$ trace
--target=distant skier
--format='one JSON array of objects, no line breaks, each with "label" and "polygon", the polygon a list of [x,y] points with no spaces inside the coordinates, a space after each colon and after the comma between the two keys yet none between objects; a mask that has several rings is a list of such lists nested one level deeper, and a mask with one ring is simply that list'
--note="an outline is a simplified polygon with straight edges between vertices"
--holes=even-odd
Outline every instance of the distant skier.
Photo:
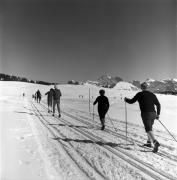
[{"label": "distant skier", "polygon": [[39,90],[36,92],[36,95],[37,103],[40,103],[41,99],[41,94]]},{"label": "distant skier", "polygon": [[94,106],[97,102],[98,104],[98,112],[100,119],[102,125],[101,130],[104,130],[105,128],[105,116],[109,108],[109,101],[107,97],[105,96],[105,92],[104,90],[100,90],[99,92],[100,96],[97,97],[93,104]]},{"label": "distant skier", "polygon": [[35,102],[37,98],[37,96],[36,92],[34,96]]},{"label": "distant skier", "polygon": [[60,89],[58,89],[58,87],[55,83],[54,87],[53,96],[53,117],[55,113],[55,106],[57,105],[58,114],[60,114],[57,116],[61,117],[60,108],[60,98],[62,95]]},{"label": "distant skier", "polygon": [[[161,108],[160,104],[155,94],[147,90],[147,86],[148,86],[146,82],[145,82],[141,84],[141,87],[142,91],[137,93],[132,99],[124,98],[125,102],[126,102],[130,104],[134,103],[137,101],[139,102],[139,106],[140,106],[142,120],[148,137],[147,143],[142,146],[152,147],[151,142],[152,141],[154,145],[153,151],[155,154],[158,150],[159,145],[160,146],[159,142],[155,139],[152,129],[153,124],[155,119],[159,119],[160,112]],[[157,114],[156,112],[155,107],[156,105],[157,110]]]},{"label": "distant skier", "polygon": [[54,89],[51,88],[50,91],[49,91],[46,93],[44,94],[47,95],[47,99],[48,109],[48,113],[52,112],[53,96],[54,90]]}]

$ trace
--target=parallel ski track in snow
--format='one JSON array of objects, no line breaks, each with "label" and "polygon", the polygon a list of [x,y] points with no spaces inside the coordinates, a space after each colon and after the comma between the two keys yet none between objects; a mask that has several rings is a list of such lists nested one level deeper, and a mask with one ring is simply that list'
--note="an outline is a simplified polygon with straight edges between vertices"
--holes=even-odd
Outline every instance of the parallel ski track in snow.
[{"label": "parallel ski track in snow", "polygon": [[[95,178],[98,179],[102,180],[107,179],[101,173],[94,169],[86,159],[78,153],[70,142],[67,143],[67,148],[64,143],[61,142],[63,141],[58,139],[58,135],[60,135],[61,138],[66,138],[58,129],[54,127],[49,126],[47,125],[51,123],[47,121],[39,110],[32,101],[31,103],[33,108],[37,110],[38,113],[35,113],[41,123],[50,133],[53,137],[53,139],[58,140],[55,142],[59,142],[58,143],[63,146],[62,147],[66,153],[68,157],[72,160],[76,170],[78,170],[81,175],[84,179],[84,180],[95,179]],[[70,151],[72,150],[72,152],[70,152],[68,150],[68,146],[70,146]],[[82,168],[82,167],[86,167],[86,170]],[[82,165],[78,163],[81,162],[82,162]],[[73,156],[70,154],[71,153],[73,154]],[[58,145],[57,143],[56,145]],[[79,160],[81,161],[78,161]]]},{"label": "parallel ski track in snow", "polygon": [[[176,180],[176,178],[172,177],[173,176],[167,174],[163,172],[160,171],[162,170],[157,169],[135,157],[129,153],[126,152],[121,150],[122,149],[118,148],[114,147],[116,148],[112,148],[117,150],[119,151],[123,154],[127,156],[132,159],[141,164],[140,166],[145,166],[144,170],[142,170],[143,172],[147,171],[147,174],[151,173],[145,168],[147,167],[154,172],[158,173],[162,178],[173,180]],[[101,138],[97,136],[94,136],[96,135],[89,132],[88,134],[88,132],[86,133],[81,130],[78,130],[74,128],[76,130],[82,133],[93,141],[93,142],[99,140],[103,142],[105,141]],[[72,118],[74,118],[74,116],[69,114],[65,112],[62,112],[66,115]],[[112,151],[114,150],[112,150],[108,147],[105,148],[107,149],[114,154],[116,154],[116,155],[118,154]],[[172,159],[168,156],[163,155],[164,157],[166,157],[171,160],[175,160],[173,159]],[[135,167],[136,167],[136,164],[129,162],[131,164]],[[125,137],[121,137],[122,139],[126,139]],[[89,122],[88,125],[90,125]],[[162,156],[162,155],[158,154],[161,156]],[[106,131],[109,132],[111,131]],[[139,166],[138,168],[140,169]],[[64,120],[63,122],[65,122]],[[131,142],[130,140],[129,142]],[[159,179],[158,177],[157,179]],[[75,118],[76,120],[76,117]]]},{"label": "parallel ski track in snow", "polygon": [[[81,118],[79,118],[70,113],[64,112],[64,111],[62,112],[66,114],[64,115],[67,115],[71,117],[76,119],[77,117],[77,120],[88,125],[90,125],[94,126],[93,123],[90,123],[91,122],[93,122],[93,120],[85,116],[79,115],[77,115]],[[164,157],[170,160],[177,162],[177,156],[169,154],[166,151],[160,150],[160,152],[157,152],[156,155],[160,155],[158,156]],[[115,135],[116,136],[125,140],[126,140],[126,136],[117,132],[111,130],[105,129],[104,131],[108,132]],[[132,143],[132,142],[141,147],[141,142],[133,138],[127,138],[127,141],[131,143]],[[122,132],[124,132],[124,131],[118,128],[115,129]],[[151,150],[151,149],[147,147],[143,147],[144,149]],[[97,124],[97,127],[99,127],[99,123],[98,123],[95,121],[94,123]],[[90,121],[88,122],[89,121],[84,121],[83,119],[86,119]],[[76,112],[78,111],[72,108],[70,109],[74,110]],[[107,125],[107,127],[111,128],[113,127],[111,127]],[[128,133],[131,134],[133,135],[133,133]],[[168,148],[168,146],[163,146],[166,147]],[[86,113],[85,111],[84,113]]]},{"label": "parallel ski track in snow", "polygon": [[[155,168],[141,160],[135,157],[131,154],[124,151],[119,148],[114,148],[107,146],[99,146],[99,147],[109,151],[110,152],[114,155],[122,159],[132,166],[137,168],[139,170],[144,173],[148,176],[154,179],[158,180],[165,179],[173,180],[177,179],[170,175],[160,171],[160,170]],[[88,138],[92,141],[94,142],[99,140],[100,141],[104,141],[103,139],[97,136],[96,135],[89,132],[84,132],[84,131],[77,128],[73,127],[74,130],[78,132],[83,136],[87,137]],[[69,126],[69,125],[73,125],[65,119],[55,117],[56,119],[61,121],[63,123]],[[81,120],[73,115],[62,111],[64,114],[70,117],[79,121]],[[40,106],[46,109],[48,108],[44,105],[42,105]],[[85,124],[86,123],[82,121],[82,123],[83,123]],[[88,125],[94,125],[92,124],[88,123],[90,124]],[[57,122],[58,124],[58,121]]]},{"label": "parallel ski track in snow", "polygon": [[[171,139],[160,135],[159,134],[155,135],[163,139],[168,140],[175,142],[171,137]],[[77,109],[71,108],[70,107],[68,108],[76,112],[81,112],[82,114],[85,113],[85,114],[88,112],[80,110],[75,110]],[[161,144],[161,146],[168,148],[170,147],[164,144]],[[100,117],[96,114],[93,115],[98,118]],[[116,121],[117,123],[117,120],[116,120],[112,118],[111,119],[112,121]],[[124,122],[120,120],[119,121],[119,122],[123,124]],[[115,128],[118,129],[119,131],[123,131],[121,129]],[[133,133],[130,132],[128,133],[133,135]],[[146,139],[144,138],[144,140],[148,140]],[[92,113],[91,113],[92,115],[94,114]],[[177,160],[177,155],[176,158]],[[132,125],[131,123],[130,125]]]}]

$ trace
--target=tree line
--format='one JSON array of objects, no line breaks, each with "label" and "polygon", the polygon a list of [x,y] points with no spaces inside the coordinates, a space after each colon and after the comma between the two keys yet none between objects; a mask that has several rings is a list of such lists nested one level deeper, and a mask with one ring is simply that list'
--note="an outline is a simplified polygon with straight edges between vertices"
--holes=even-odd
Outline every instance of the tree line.
[{"label": "tree line", "polygon": [[55,83],[45,82],[46,81],[31,80],[24,77],[14,76],[16,75],[11,75],[0,73],[0,81],[16,81],[23,82],[32,83],[46,85],[52,85]]}]

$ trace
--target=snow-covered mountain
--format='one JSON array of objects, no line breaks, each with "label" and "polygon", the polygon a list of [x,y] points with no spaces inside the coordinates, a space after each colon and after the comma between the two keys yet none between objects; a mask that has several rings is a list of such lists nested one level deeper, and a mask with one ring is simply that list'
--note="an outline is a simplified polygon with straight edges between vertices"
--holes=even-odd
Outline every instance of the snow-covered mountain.
[{"label": "snow-covered mountain", "polygon": [[123,82],[119,82],[112,88],[115,90],[138,90],[138,88],[131,83],[127,82],[125,82],[121,81]]},{"label": "snow-covered mountain", "polygon": [[101,75],[103,76],[99,77],[97,81],[98,81],[98,85],[104,87],[113,88],[118,82],[122,81],[122,78],[115,76],[117,77],[115,77],[108,75],[104,74],[106,75]]},{"label": "snow-covered mountain", "polygon": [[83,84],[88,85],[93,85],[97,86],[98,85],[98,81],[91,81],[89,80],[87,81]]},{"label": "snow-covered mountain", "polygon": [[147,81],[145,82],[150,83],[157,81],[151,78],[149,78],[145,80]]},{"label": "snow-covered mountain", "polygon": [[[131,83],[123,81],[122,79],[118,77],[114,77],[106,75],[101,75],[103,76],[99,77],[97,81],[87,81],[86,84],[89,84],[102,87],[113,88],[119,90],[138,90],[140,87],[140,81],[134,81]],[[172,94],[177,94],[177,79],[170,79],[156,80],[151,78],[147,78],[145,82],[147,82],[149,90],[155,93]]]},{"label": "snow-covered mountain", "polygon": [[154,80],[150,79],[152,80],[147,79],[146,81],[148,84],[149,85],[148,88],[150,90],[153,92],[159,93],[170,94],[177,94],[177,80],[175,79],[166,79],[158,81],[156,80]]}]

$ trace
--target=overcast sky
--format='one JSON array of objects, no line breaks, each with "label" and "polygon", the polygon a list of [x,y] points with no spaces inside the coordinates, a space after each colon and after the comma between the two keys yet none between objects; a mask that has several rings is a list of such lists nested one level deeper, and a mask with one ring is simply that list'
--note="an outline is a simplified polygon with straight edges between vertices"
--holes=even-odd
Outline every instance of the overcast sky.
[{"label": "overcast sky", "polygon": [[176,4],[176,0],[56,0],[58,1],[50,0],[5,0],[0,2],[0,73],[17,75],[33,79],[54,82],[66,82],[73,79],[81,81],[90,80],[97,80],[98,77],[106,73],[115,76],[119,76],[126,81],[138,80],[142,81],[150,77],[158,80],[166,78],[177,78],[177,63],[176,44],[177,38],[176,33],[177,29]]}]

